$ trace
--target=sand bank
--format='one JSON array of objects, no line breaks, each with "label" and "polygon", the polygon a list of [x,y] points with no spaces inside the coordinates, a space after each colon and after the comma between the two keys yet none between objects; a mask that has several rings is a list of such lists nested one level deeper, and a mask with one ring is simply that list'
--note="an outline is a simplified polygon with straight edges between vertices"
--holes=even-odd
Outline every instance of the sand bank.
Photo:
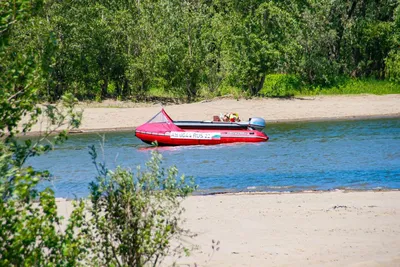
[{"label": "sand bank", "polygon": [[[400,192],[337,192],[274,194],[244,194],[201,196],[193,196],[184,201],[186,223],[185,226],[198,236],[192,239],[186,238],[186,246],[197,246],[190,257],[179,260],[179,266],[213,266],[400,266]],[[71,211],[70,201],[58,202],[61,211],[67,214]],[[219,241],[219,250],[213,253],[211,240]]]},{"label": "sand bank", "polygon": [[[381,96],[371,95],[357,95],[355,96],[322,96],[287,99],[266,99],[254,98],[248,100],[244,99],[220,98],[196,103],[164,106],[168,114],[175,120],[211,120],[214,115],[227,112],[238,112],[241,118],[246,120],[250,117],[262,117],[270,122],[306,121],[321,120],[332,120],[365,118],[382,117],[400,117],[400,95],[385,95]],[[143,104],[125,103],[113,101],[106,101],[105,103],[84,105],[80,105],[84,110],[84,116],[80,129],[82,132],[126,130],[131,130],[147,121],[161,109],[162,103],[152,103]],[[33,131],[40,131],[40,124],[33,126]]]}]

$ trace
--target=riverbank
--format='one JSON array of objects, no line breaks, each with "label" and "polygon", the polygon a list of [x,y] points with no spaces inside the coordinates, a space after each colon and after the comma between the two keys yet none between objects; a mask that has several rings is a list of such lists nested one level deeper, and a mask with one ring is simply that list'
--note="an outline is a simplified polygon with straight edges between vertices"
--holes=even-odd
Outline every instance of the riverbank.
[{"label": "riverbank", "polygon": [[[321,96],[286,99],[256,98],[246,100],[246,99],[219,98],[195,103],[164,106],[168,114],[175,120],[211,120],[214,115],[227,112],[237,112],[244,121],[251,117],[261,117],[266,119],[267,123],[301,121],[332,120],[345,120],[390,117],[400,117],[400,95],[354,95],[342,96]],[[80,108],[84,109],[82,124],[78,132],[130,131],[152,118],[162,107],[162,103],[132,103],[113,101],[107,101],[100,103],[81,104]],[[32,128],[32,133],[40,131],[40,123]]]},{"label": "riverbank", "polygon": [[[349,192],[335,191],[327,192],[273,194],[269,193],[251,194],[231,194],[188,197],[183,203],[186,210],[184,214],[186,221],[184,226],[198,236],[185,239],[186,246],[195,247],[190,256],[179,260],[179,266],[194,266],[194,262],[199,266],[400,266],[400,191]],[[60,211],[67,216],[71,211],[71,201],[60,200],[58,204]],[[214,239],[215,251],[211,248]]]}]

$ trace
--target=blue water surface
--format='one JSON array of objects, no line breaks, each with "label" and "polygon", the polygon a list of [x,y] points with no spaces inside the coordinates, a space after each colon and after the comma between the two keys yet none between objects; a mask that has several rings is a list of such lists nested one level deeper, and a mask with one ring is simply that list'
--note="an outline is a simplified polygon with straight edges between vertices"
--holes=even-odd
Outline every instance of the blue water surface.
[{"label": "blue water surface", "polygon": [[[293,191],[347,189],[365,190],[376,189],[400,189],[400,119],[379,119],[371,120],[268,124],[266,132],[270,137],[270,141],[263,143],[204,146],[167,147],[157,148],[164,157],[164,166],[176,165],[180,173],[189,176],[194,176],[199,188],[197,194],[221,192],[256,191]],[[56,196],[65,198],[84,197],[88,195],[88,184],[95,179],[96,172],[88,152],[88,145],[96,145],[99,153],[99,160],[104,159],[111,170],[118,165],[135,170],[137,165],[143,165],[150,157],[150,153],[153,149],[136,138],[133,133],[119,133],[72,135],[67,142],[46,155],[30,159],[27,163],[39,169],[47,169],[55,176],[51,184],[54,188]],[[100,146],[101,138],[105,138],[104,147]]]}]

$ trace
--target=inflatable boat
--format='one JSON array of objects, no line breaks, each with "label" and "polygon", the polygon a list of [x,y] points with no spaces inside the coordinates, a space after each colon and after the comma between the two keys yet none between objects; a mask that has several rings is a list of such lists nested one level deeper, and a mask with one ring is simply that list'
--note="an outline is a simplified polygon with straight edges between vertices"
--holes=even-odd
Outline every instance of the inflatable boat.
[{"label": "inflatable boat", "polygon": [[135,134],[139,139],[146,143],[151,144],[155,143],[160,146],[195,145],[211,145],[240,142],[266,142],[269,138],[263,131],[265,127],[265,120],[261,118],[251,118],[245,122],[233,121],[235,122],[227,122],[218,120],[208,121],[175,121],[171,119],[164,109],[163,109],[147,122],[136,129]]}]

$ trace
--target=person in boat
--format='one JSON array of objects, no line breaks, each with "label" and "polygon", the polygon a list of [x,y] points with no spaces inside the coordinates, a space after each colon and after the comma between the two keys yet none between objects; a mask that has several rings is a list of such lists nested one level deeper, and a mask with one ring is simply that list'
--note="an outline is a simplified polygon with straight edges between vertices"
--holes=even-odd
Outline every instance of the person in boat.
[{"label": "person in boat", "polygon": [[238,113],[232,112],[234,113],[230,113],[229,118],[230,122],[240,122],[240,119]]},{"label": "person in boat", "polygon": [[240,122],[240,119],[238,113],[233,112],[231,113],[226,113],[223,118],[223,121],[226,122]]}]

